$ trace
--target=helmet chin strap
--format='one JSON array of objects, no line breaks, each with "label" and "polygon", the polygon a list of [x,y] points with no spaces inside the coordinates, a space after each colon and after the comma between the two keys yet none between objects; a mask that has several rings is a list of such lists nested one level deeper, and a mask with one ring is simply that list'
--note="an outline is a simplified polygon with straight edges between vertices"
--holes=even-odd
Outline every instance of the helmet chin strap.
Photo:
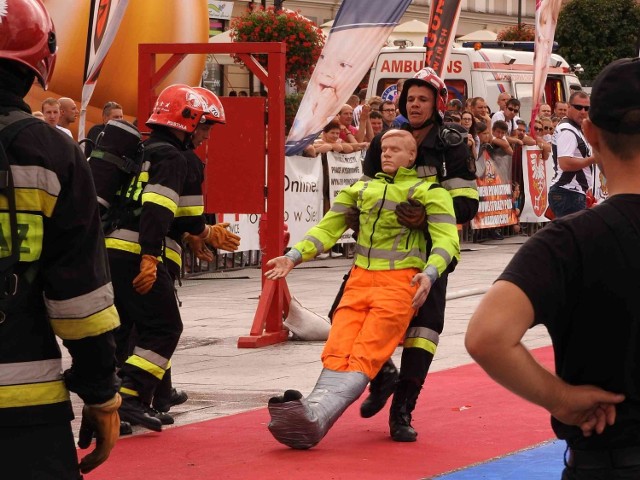
[{"label": "helmet chin strap", "polygon": [[409,131],[412,132],[417,130],[421,130],[435,123],[433,117],[433,115],[419,126],[417,127],[413,127],[409,122]]},{"label": "helmet chin strap", "polygon": [[183,141],[181,142],[183,147],[187,149],[188,149],[192,146],[193,146],[192,140],[193,138],[193,132],[191,133],[185,132],[185,136]]}]

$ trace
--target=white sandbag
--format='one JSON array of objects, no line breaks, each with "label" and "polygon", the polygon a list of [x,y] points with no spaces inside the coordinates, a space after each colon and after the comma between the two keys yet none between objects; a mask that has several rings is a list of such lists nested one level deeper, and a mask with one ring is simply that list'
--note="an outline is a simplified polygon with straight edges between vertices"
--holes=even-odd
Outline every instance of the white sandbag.
[{"label": "white sandbag", "polygon": [[328,338],[330,327],[331,326],[328,318],[317,314],[304,307],[293,295],[290,302],[288,315],[282,324],[291,331],[293,335],[292,340],[317,341],[322,341]]}]

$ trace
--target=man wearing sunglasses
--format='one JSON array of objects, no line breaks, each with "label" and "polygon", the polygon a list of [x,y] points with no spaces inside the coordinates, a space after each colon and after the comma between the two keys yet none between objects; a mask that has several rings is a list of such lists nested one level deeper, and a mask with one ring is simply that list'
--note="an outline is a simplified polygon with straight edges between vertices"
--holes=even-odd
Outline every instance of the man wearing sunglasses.
[{"label": "man wearing sunglasses", "polygon": [[502,121],[506,122],[509,128],[506,138],[509,143],[513,146],[522,146],[523,142],[516,135],[516,122],[521,118],[518,116],[521,104],[519,100],[515,98],[511,98],[507,100],[505,109],[497,112],[491,117],[491,127],[493,127],[497,121]]},{"label": "man wearing sunglasses", "polygon": [[582,130],[582,123],[587,118],[590,105],[590,98],[584,91],[577,91],[572,94],[569,100],[569,106],[566,117],[557,125],[553,141],[554,159],[554,174],[549,193],[549,204],[556,217],[561,217],[585,209],[587,192],[593,185],[593,172],[595,160],[591,152],[591,148],[584,136]]}]

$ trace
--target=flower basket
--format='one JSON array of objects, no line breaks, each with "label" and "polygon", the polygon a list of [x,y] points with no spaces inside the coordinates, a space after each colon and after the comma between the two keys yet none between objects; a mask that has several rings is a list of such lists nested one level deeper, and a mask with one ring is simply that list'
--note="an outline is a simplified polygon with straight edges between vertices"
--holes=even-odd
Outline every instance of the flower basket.
[{"label": "flower basket", "polygon": [[508,27],[500,31],[497,36],[497,41],[535,41],[535,27],[531,25],[523,24]]},{"label": "flower basket", "polygon": [[[286,75],[299,89],[310,77],[324,45],[324,37],[322,31],[312,22],[297,12],[287,11],[275,12],[272,6],[265,10],[259,9],[248,11],[243,15],[232,20],[231,27],[231,39],[236,42],[285,42],[287,46],[286,59]],[[266,67],[266,56],[257,55],[257,60]],[[237,58],[235,62],[241,62]]]}]

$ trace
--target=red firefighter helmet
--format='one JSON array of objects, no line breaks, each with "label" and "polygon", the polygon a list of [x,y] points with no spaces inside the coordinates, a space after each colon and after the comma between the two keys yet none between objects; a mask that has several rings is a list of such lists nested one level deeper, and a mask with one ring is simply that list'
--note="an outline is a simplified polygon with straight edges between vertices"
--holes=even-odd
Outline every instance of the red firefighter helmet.
[{"label": "red firefighter helmet", "polygon": [[34,72],[40,84],[46,89],[48,81],[53,71],[57,46],[54,25],[46,9],[41,0],[9,0],[0,2],[0,58],[17,62],[27,67]]},{"label": "red firefighter helmet", "polygon": [[204,123],[207,106],[206,102],[199,93],[187,85],[181,84],[175,84],[165,88],[158,97],[149,118],[146,122],[146,126],[157,125],[161,125],[192,134],[200,123]]},{"label": "red firefighter helmet", "polygon": [[202,87],[192,87],[196,92],[200,94],[202,98],[206,101],[207,105],[205,116],[205,123],[211,124],[215,123],[226,124],[226,119],[223,106],[219,98],[214,93],[207,89]]},{"label": "red firefighter helmet", "polygon": [[426,86],[432,89],[435,95],[435,107],[438,114],[433,116],[442,125],[446,110],[446,106],[448,98],[448,92],[445,83],[436,73],[431,67],[425,67],[416,73],[414,77],[405,81],[399,100],[398,105],[401,114],[407,118],[407,108],[406,106],[408,91],[411,86]]}]

